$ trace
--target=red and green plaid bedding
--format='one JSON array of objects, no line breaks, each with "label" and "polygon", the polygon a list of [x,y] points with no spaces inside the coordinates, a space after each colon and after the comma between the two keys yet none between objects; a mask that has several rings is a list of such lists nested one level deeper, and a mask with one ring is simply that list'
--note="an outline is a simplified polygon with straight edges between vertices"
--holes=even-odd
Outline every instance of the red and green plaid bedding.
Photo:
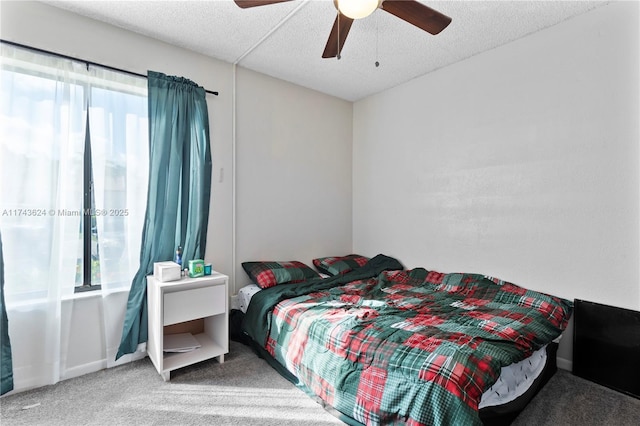
[{"label": "red and green plaid bedding", "polygon": [[[425,425],[480,424],[477,407],[483,392],[495,382],[502,367],[523,359],[558,336],[566,327],[572,307],[571,302],[475,274],[445,274],[419,268],[409,271],[385,271],[372,278],[362,278],[346,283],[335,280],[314,280],[297,296],[259,298],[268,304],[278,300],[265,327],[265,349],[298,378],[305,389],[342,413],[363,424],[396,424]],[[259,311],[260,307],[250,305],[248,315]]]}]

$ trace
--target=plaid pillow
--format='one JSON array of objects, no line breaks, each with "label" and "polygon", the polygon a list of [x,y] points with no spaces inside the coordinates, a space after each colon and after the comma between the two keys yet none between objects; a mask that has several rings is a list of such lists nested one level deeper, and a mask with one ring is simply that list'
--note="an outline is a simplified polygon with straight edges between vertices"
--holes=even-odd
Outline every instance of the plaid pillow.
[{"label": "plaid pillow", "polygon": [[304,263],[297,261],[284,262],[268,261],[257,261],[255,262],[246,262],[242,263],[242,267],[255,284],[264,289],[280,284],[301,282],[311,278],[315,278],[320,275]]},{"label": "plaid pillow", "polygon": [[332,276],[346,273],[365,265],[369,260],[369,258],[355,254],[351,254],[346,256],[332,257],[326,257],[313,259],[313,263],[317,270],[328,275]]}]

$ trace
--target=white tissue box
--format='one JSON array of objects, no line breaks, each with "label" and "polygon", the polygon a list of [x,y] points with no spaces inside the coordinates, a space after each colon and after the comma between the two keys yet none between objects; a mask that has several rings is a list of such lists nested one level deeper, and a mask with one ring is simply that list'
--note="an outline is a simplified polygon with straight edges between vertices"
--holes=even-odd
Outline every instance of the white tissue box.
[{"label": "white tissue box", "polygon": [[180,265],[172,261],[168,261],[164,262],[154,262],[154,276],[157,280],[161,282],[175,281],[181,279],[181,274]]}]

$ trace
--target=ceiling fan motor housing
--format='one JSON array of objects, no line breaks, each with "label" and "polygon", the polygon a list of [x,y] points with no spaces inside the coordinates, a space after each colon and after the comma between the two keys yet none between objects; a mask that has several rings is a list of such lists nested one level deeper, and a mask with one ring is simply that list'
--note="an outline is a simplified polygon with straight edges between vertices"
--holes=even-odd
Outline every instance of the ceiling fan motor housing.
[{"label": "ceiling fan motor housing", "polygon": [[352,19],[359,19],[364,18],[370,15],[379,7],[383,0],[333,0],[334,6],[338,12]]}]

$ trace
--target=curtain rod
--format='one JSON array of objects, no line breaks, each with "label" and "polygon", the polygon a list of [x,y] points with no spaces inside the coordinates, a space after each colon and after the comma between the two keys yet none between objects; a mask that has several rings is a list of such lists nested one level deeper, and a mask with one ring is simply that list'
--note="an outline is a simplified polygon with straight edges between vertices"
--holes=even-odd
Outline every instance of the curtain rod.
[{"label": "curtain rod", "polygon": [[[140,77],[147,78],[147,75],[142,74],[118,68],[94,62],[70,56],[46,50],[29,46],[14,42],[1,39],[0,38],[0,42],[15,46],[22,48],[29,49],[38,52],[63,58],[87,64],[87,68],[90,65],[99,67],[131,75]],[[219,93],[216,91],[205,90],[206,93],[218,96]]]}]

